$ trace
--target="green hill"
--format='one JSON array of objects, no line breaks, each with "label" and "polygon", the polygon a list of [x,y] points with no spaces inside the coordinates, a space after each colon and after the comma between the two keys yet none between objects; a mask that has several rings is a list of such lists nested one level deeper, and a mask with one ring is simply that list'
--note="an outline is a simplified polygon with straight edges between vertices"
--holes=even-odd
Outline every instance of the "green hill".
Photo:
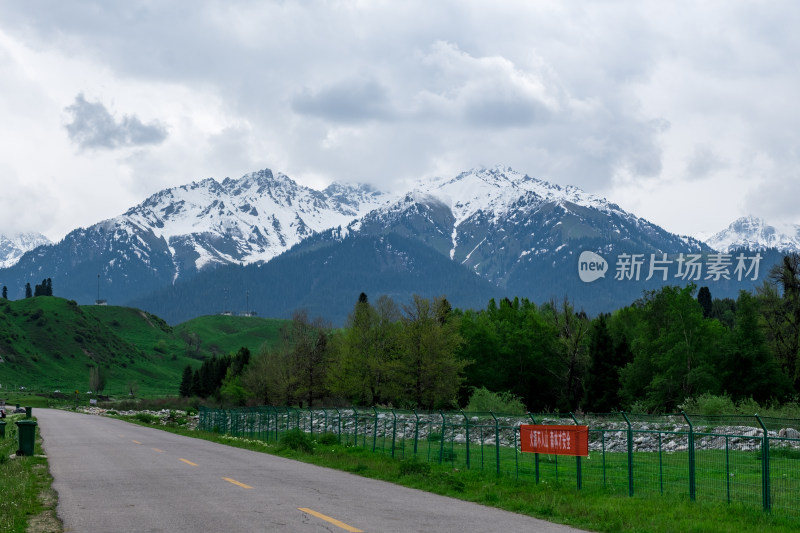
[{"label": "green hill", "polygon": [[55,297],[40,296],[16,301],[0,300],[0,397],[24,387],[26,391],[51,394],[56,390],[71,396],[77,390],[85,395],[89,388],[89,368],[96,367],[106,374],[105,395],[126,396],[132,386],[140,396],[176,395],[182,372],[188,363],[196,369],[207,356],[234,352],[244,345],[256,354],[263,344],[275,342],[282,321],[250,317],[216,316],[199,317],[173,328],[157,316],[132,308],[105,306],[79,306],[73,301]]}]

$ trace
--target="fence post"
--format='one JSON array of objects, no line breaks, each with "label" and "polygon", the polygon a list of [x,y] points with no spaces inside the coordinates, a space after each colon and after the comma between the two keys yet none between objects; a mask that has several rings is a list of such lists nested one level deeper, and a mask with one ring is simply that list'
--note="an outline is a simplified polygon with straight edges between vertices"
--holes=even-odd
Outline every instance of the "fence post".
[{"label": "fence post", "polygon": [[443,452],[445,436],[446,428],[446,419],[443,411],[440,409],[440,415],[442,418],[442,424],[440,444],[439,457],[439,464],[442,464],[443,458]]},{"label": "fence post", "polygon": [[333,408],[336,410],[337,416],[338,437],[338,441],[340,445],[342,443],[341,438],[341,414],[338,408]]},{"label": "fence post", "polygon": [[[582,489],[582,471],[581,456],[577,455],[576,458],[576,465],[577,489],[580,490]],[[577,419],[573,413],[569,411],[569,413],[576,425],[580,425]]]},{"label": "fence post", "polygon": [[491,410],[490,413],[493,418],[495,422],[495,439],[496,461],[496,471],[499,476],[500,473],[500,453],[499,430],[499,422],[497,418]]},{"label": "fence post", "polygon": [[418,452],[418,448],[419,426],[419,416],[415,408],[413,412],[415,416],[415,421],[414,444],[414,455],[415,459]]},{"label": "fence post", "polygon": [[[539,457],[539,453],[534,453],[535,471],[535,481],[538,485],[540,478]],[[535,426],[537,423],[532,413],[528,412],[528,415]]]},{"label": "fence post", "polygon": [[627,443],[628,465],[628,474],[629,496],[633,497],[634,493],[633,458],[633,433],[631,423],[628,417],[624,411],[621,412],[628,426],[627,433]]},{"label": "fence post", "polygon": [[354,407],[352,408],[354,415],[354,446],[358,447],[358,413],[357,409]]},{"label": "fence post", "polygon": [[690,499],[694,502],[696,498],[695,459],[694,432],[693,425],[685,412],[681,410],[681,413],[689,426],[688,444],[689,452],[689,485]]},{"label": "fence post", "polygon": [[373,443],[372,452],[374,453],[376,449],[377,432],[378,420],[378,414],[377,410],[374,405],[373,408],[374,415],[373,430]]},{"label": "fence post", "polygon": [[769,448],[769,438],[767,428],[758,414],[754,414],[763,430],[764,434],[762,444],[762,496],[764,511],[771,511],[770,465]]},{"label": "fence post", "polygon": [[394,458],[395,456],[396,434],[397,424],[397,416],[392,407],[391,412],[393,416],[393,425],[392,438],[391,457]]},{"label": "fence post", "polygon": [[469,418],[464,414],[463,410],[460,410],[461,414],[465,420],[466,444],[466,467],[468,471],[470,468],[470,441],[469,422]]}]

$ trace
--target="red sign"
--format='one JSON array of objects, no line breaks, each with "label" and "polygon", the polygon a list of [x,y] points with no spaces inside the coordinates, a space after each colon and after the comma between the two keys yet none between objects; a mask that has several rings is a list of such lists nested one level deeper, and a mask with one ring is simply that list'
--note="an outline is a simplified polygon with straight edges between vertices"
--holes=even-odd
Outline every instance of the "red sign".
[{"label": "red sign", "polygon": [[520,425],[520,440],[522,452],[558,455],[581,456],[588,457],[588,426],[546,425]]}]

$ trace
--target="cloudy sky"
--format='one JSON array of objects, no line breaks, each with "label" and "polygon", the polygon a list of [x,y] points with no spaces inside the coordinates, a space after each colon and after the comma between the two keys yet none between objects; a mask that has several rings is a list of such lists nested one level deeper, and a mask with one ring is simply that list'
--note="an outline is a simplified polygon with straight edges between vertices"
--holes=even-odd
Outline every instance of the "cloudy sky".
[{"label": "cloudy sky", "polygon": [[779,223],[800,222],[800,30],[800,1],[782,1],[485,1],[449,0],[357,1],[53,1],[15,2],[0,0],[0,233],[38,231],[57,241],[70,231],[120,214],[159,190],[208,177],[235,177],[264,167],[283,172],[300,183],[320,189],[334,180],[366,182],[398,193],[417,178],[454,175],[469,168],[501,164],[554,183],[580,186],[678,234],[713,233],[748,213]]}]

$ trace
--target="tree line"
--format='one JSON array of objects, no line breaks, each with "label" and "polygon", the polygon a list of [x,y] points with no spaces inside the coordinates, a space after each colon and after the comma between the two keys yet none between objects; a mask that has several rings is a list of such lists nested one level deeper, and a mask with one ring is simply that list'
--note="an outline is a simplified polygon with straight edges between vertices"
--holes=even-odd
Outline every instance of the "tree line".
[{"label": "tree line", "polygon": [[[524,298],[490,300],[485,310],[453,310],[444,297],[428,299],[415,295],[409,304],[400,306],[384,295],[373,304],[362,292],[342,329],[337,330],[299,310],[283,330],[278,344],[234,365],[237,356],[206,361],[197,372],[187,367],[181,387],[181,395],[212,396],[232,404],[316,405],[321,404],[389,405],[401,408],[439,409],[465,407],[473,391],[486,389],[521,401],[531,411],[551,410],[605,412],[636,409],[652,412],[675,410],[688,398],[709,394],[729,396],[732,401],[781,402],[792,400],[800,391],[800,254],[790,254],[772,268],[763,285],[753,292],[741,291],[737,298],[714,299],[707,287],[669,285],[646,293],[625,308],[591,318],[566,300],[536,304]],[[203,388],[185,388],[205,366],[218,365],[213,382]]]},{"label": "tree line", "polygon": [[[37,296],[53,296],[52,279],[50,278],[45,278],[41,284],[36,284],[33,290],[29,282],[25,284],[25,298],[29,298]],[[8,299],[8,287],[4,285],[2,288],[2,299]]]}]

